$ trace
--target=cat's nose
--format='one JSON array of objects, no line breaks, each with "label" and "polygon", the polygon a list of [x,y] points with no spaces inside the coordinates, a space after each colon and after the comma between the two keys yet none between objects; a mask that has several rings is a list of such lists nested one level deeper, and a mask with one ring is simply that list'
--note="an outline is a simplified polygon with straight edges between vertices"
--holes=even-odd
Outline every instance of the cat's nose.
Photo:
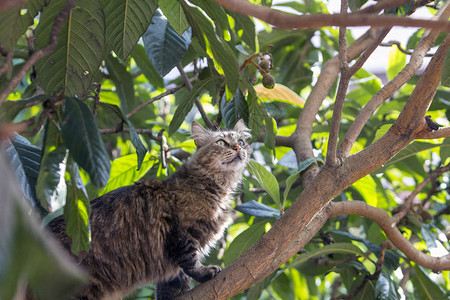
[{"label": "cat's nose", "polygon": [[234,144],[236,145],[232,145],[232,149],[238,152],[240,152],[241,148],[238,144]]}]

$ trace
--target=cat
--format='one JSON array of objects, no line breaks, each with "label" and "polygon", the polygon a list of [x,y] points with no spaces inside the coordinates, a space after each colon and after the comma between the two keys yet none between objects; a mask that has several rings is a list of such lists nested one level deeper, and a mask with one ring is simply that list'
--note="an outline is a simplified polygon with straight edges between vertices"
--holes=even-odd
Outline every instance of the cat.
[{"label": "cat", "polygon": [[[232,130],[209,131],[196,122],[192,122],[192,134],[197,150],[192,159],[183,165],[171,176],[165,180],[147,179],[138,182],[131,186],[122,187],[108,193],[92,201],[91,206],[90,224],[92,235],[90,250],[72,258],[89,274],[90,283],[77,297],[77,299],[111,299],[118,298],[132,291],[140,285],[151,282],[156,283],[156,299],[161,300],[171,299],[188,290],[192,278],[201,283],[211,279],[222,270],[216,265],[203,266],[200,261],[223,235],[224,231],[231,222],[231,203],[232,195],[240,182],[252,150],[247,140],[251,135],[244,122],[240,119]],[[65,233],[64,217],[60,216],[49,223],[48,228],[60,242],[64,249],[70,252],[71,239]]]}]

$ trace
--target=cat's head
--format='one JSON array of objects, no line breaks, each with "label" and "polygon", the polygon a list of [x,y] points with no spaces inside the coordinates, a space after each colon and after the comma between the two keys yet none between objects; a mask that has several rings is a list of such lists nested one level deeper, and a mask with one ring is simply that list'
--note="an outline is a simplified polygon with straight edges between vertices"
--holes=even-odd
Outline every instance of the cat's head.
[{"label": "cat's head", "polygon": [[195,156],[195,160],[210,171],[225,171],[229,172],[232,171],[242,173],[249,160],[252,149],[247,139],[251,137],[250,131],[245,124],[243,120],[239,120],[236,124],[233,129],[221,129],[217,131],[213,131],[205,129],[198,123],[194,121],[192,124],[192,136],[197,147],[197,151]]}]

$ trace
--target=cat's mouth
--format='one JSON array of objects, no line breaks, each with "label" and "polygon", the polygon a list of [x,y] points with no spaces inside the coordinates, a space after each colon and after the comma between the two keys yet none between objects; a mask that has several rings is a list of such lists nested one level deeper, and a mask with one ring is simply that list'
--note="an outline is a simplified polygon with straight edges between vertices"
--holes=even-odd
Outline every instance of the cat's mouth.
[{"label": "cat's mouth", "polygon": [[227,165],[229,164],[232,164],[239,161],[239,162],[242,161],[241,157],[238,155],[236,155],[232,160],[225,162],[222,163]]}]

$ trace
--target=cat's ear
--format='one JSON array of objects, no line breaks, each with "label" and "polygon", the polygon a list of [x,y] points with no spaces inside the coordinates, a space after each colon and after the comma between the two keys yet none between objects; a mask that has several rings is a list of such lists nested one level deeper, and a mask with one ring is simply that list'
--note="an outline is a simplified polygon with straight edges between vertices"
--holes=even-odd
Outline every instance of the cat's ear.
[{"label": "cat's ear", "polygon": [[243,137],[247,139],[251,137],[250,129],[246,126],[244,120],[242,119],[240,119],[235,125],[233,129],[235,131],[239,132]]},{"label": "cat's ear", "polygon": [[206,144],[209,134],[208,130],[207,130],[197,122],[193,120],[191,129],[192,135],[192,136],[197,147],[200,147]]}]

